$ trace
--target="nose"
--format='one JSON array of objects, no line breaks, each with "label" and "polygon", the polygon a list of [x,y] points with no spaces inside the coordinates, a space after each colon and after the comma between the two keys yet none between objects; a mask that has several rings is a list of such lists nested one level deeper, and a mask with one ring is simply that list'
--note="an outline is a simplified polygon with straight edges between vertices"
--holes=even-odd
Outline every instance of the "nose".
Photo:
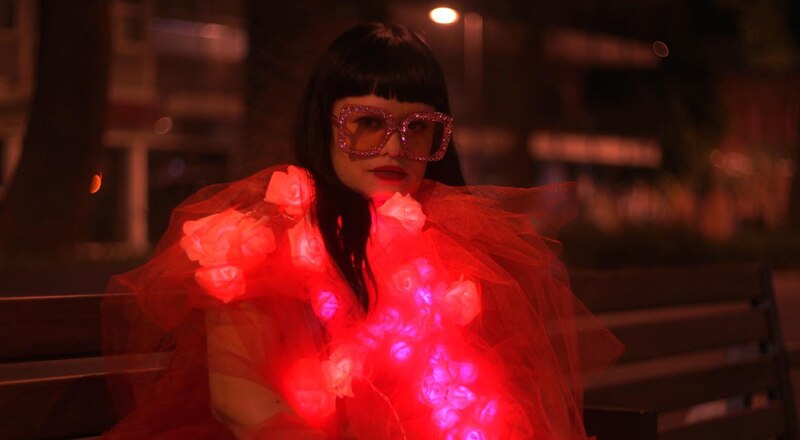
[{"label": "nose", "polygon": [[398,158],[403,156],[403,152],[402,145],[400,137],[400,132],[396,130],[391,133],[391,134],[383,148],[382,153],[388,155],[393,158]]}]

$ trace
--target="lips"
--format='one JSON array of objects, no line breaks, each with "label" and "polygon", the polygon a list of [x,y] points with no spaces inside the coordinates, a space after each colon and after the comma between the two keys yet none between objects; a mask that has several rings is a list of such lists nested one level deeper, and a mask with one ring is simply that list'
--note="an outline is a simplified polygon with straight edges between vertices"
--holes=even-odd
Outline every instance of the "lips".
[{"label": "lips", "polygon": [[380,166],[370,170],[378,179],[391,182],[398,182],[404,180],[408,173],[403,168],[396,166]]}]

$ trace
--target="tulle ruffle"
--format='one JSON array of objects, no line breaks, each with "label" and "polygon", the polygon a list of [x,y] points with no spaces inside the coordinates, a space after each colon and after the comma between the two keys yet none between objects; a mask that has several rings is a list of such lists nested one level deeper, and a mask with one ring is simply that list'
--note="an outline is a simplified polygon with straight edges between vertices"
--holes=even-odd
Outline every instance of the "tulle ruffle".
[{"label": "tulle ruffle", "polygon": [[[565,269],[556,257],[560,243],[549,237],[573,215],[573,186],[566,184],[534,189],[494,187],[450,187],[426,180],[414,198],[396,196],[375,209],[368,256],[375,278],[372,309],[365,314],[325,254],[308,210],[314,192],[304,171],[292,166],[269,169],[235,183],[208,187],[177,207],[153,258],[142,267],[113,279],[109,292],[132,292],[134,296],[109,296],[105,308],[106,351],[115,364],[136,373],[117,374],[111,383],[123,420],[106,438],[233,438],[219,414],[212,412],[209,373],[269,390],[282,399],[286,409],[265,416],[244,433],[251,438],[466,439],[585,439],[581,415],[583,374],[610,364],[620,351],[618,343],[571,294]],[[154,353],[168,360],[165,371],[150,368]],[[581,320],[580,338],[575,322]]]}]

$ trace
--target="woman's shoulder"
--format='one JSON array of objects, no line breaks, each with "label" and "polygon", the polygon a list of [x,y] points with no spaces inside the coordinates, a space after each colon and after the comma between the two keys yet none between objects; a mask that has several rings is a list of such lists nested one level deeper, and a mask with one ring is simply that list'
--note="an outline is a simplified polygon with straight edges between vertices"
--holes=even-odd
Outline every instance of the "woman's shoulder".
[{"label": "woman's shoulder", "polygon": [[203,188],[174,209],[168,227],[149,261],[142,266],[115,279],[126,288],[161,304],[166,297],[182,296],[171,303],[202,307],[265,295],[281,294],[298,295],[298,290],[290,288],[292,280],[307,276],[305,270],[322,268],[323,246],[309,214],[314,187],[309,172],[295,165],[281,165],[260,171],[242,179]]}]

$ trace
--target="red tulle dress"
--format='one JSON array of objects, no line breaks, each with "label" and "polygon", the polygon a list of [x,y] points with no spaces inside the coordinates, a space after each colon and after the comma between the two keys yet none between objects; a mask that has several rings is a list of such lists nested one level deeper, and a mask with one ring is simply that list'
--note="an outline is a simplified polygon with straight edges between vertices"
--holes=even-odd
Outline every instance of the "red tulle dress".
[{"label": "red tulle dress", "polygon": [[148,264],[113,279],[104,306],[107,356],[116,403],[125,418],[105,436],[110,439],[147,438],[233,439],[233,435],[211,409],[209,373],[233,378],[279,395],[286,410],[266,415],[246,433],[247,438],[264,439],[586,439],[582,423],[582,374],[611,363],[621,350],[618,343],[572,295],[564,267],[556,258],[558,242],[545,237],[573,215],[573,187],[566,184],[534,189],[477,186],[451,187],[426,180],[414,196],[398,194],[373,210],[373,223],[367,253],[374,276],[371,310],[365,313],[327,255],[309,211],[314,189],[306,172],[296,166],[269,169],[240,181],[206,188],[176,208],[169,228]]}]

